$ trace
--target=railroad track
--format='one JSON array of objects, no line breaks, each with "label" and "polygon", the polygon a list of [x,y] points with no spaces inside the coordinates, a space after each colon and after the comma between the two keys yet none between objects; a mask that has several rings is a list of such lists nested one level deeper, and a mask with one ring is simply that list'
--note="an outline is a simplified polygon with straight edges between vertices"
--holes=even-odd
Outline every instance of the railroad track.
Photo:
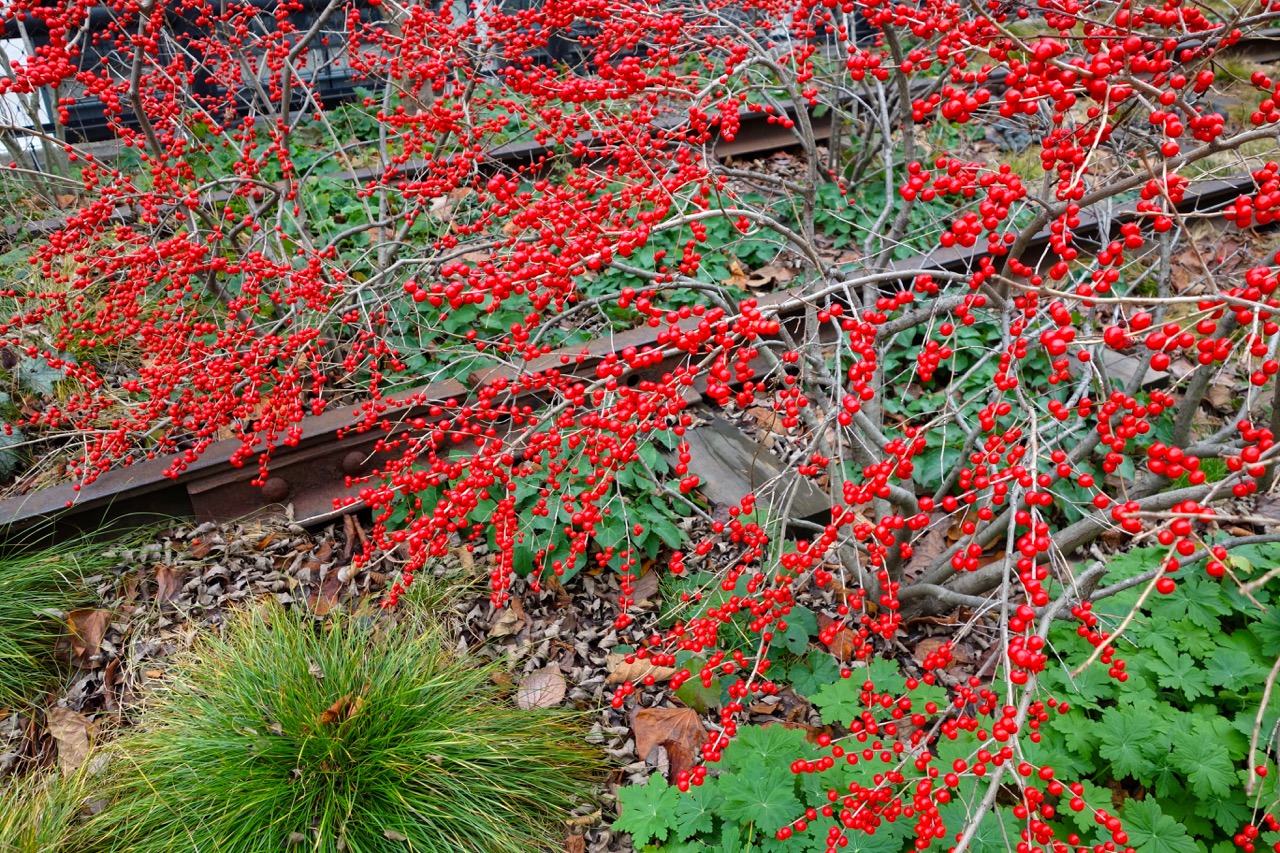
[{"label": "railroad track", "polygon": [[[228,461],[243,445],[237,438],[214,443],[175,477],[164,475],[173,465],[172,457],[141,461],[105,473],[88,485],[66,483],[0,501],[0,525],[14,532],[51,519],[78,529],[96,529],[130,519],[129,523],[178,516],[217,522],[290,507],[296,523],[319,524],[359,507],[359,485],[350,486],[350,479],[368,474],[389,459],[375,448],[378,442],[399,431],[416,418],[428,417],[431,404],[466,404],[487,381],[554,369],[593,379],[596,364],[628,347],[657,349],[659,331],[646,326],[555,351],[520,368],[501,367],[472,374],[465,383],[451,380],[414,388],[390,399],[425,401],[419,406],[393,408],[396,418],[377,431],[351,432],[365,413],[361,406],[338,407],[303,421],[297,444],[272,451],[269,480],[261,487],[251,484],[258,475],[256,466],[234,467]],[[795,145],[795,137],[760,114],[743,111],[741,127],[733,142],[717,141],[717,156],[739,158],[765,154]],[[959,272],[975,269],[985,250],[955,246],[892,261],[886,268],[885,286],[910,282],[920,271]],[[1256,187],[1251,176],[1242,175],[1197,184],[1177,207],[1181,213],[1213,213]],[[793,335],[804,335],[805,286],[770,293],[759,297],[759,309],[780,319]],[[1112,210],[1104,223],[1087,210],[1074,234],[1076,245],[1102,244],[1112,238],[1122,224],[1142,218],[1131,204]],[[489,151],[489,161],[511,167],[535,162],[549,149],[536,143],[517,143]],[[1252,38],[1249,48],[1280,60],[1280,29]],[[1048,229],[1036,235],[1026,249],[1026,256],[1036,256],[1050,243]],[[66,223],[60,219],[22,226],[26,232],[55,230]],[[370,181],[382,177],[376,168],[346,173],[351,181]],[[658,376],[675,365],[674,354],[644,372]],[[830,134],[830,124],[815,123],[820,139]],[[400,171],[410,174],[426,165],[409,163]]]},{"label": "railroad track", "polygon": [[[507,379],[551,369],[594,378],[594,369],[604,358],[631,346],[641,351],[658,347],[658,330],[646,326],[552,352],[521,368],[500,367],[471,374],[466,383],[450,380],[416,388],[391,398],[423,400],[421,405],[395,409],[395,418],[380,431],[350,432],[365,414],[360,406],[339,407],[303,421],[301,438],[294,446],[273,451],[269,479],[260,487],[251,484],[258,474],[256,466],[234,467],[227,461],[242,445],[236,438],[215,443],[176,477],[163,475],[172,465],[171,457],[142,461],[106,473],[87,486],[69,483],[38,490],[24,496],[0,501],[0,522],[15,530],[54,517],[77,528],[93,529],[129,517],[137,520],[178,515],[217,522],[291,506],[293,520],[304,525],[321,523],[359,507],[358,486],[349,485],[349,479],[369,473],[388,459],[374,449],[378,441],[405,428],[415,418],[428,417],[431,404],[466,404],[481,386],[501,376]],[[893,261],[884,272],[901,274],[899,281],[908,282],[922,270],[959,272],[975,268],[985,251],[955,247]],[[1215,212],[1256,186],[1248,175],[1202,183],[1189,191],[1178,209],[1183,214]],[[784,321],[793,334],[804,335],[805,287],[772,292],[759,298],[759,309]],[[1075,234],[1077,244],[1105,242],[1123,224],[1140,218],[1132,205],[1114,210],[1106,225],[1085,215]],[[1048,245],[1050,234],[1046,229],[1030,242],[1027,255],[1035,255]],[[659,375],[675,366],[675,355],[645,370]],[[348,500],[347,506],[335,510],[335,500]]]}]

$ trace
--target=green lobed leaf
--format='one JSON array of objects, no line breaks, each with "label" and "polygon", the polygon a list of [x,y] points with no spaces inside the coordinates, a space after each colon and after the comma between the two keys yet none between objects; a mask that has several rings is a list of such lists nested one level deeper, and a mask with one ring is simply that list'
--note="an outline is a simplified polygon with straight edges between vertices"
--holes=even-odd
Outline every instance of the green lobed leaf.
[{"label": "green lobed leaf", "polygon": [[1161,731],[1155,719],[1144,709],[1130,706],[1109,708],[1102,715],[1100,726],[1100,736],[1099,755],[1110,763],[1116,778],[1130,776],[1141,781],[1147,779],[1157,766],[1151,759],[1150,753]]},{"label": "green lobed leaf", "polygon": [[791,612],[785,617],[786,629],[782,636],[783,643],[788,650],[797,655],[803,654],[808,647],[810,639],[818,633],[818,625],[816,616],[811,610],[800,605],[796,605],[791,608]]},{"label": "green lobed leaf", "polygon": [[710,833],[714,826],[714,817],[721,802],[717,779],[713,777],[704,780],[703,784],[690,786],[689,790],[681,795],[674,814],[674,827],[677,839],[683,841],[699,833]]},{"label": "green lobed leaf", "polygon": [[1266,677],[1268,671],[1258,664],[1245,652],[1240,649],[1226,646],[1218,648],[1210,654],[1206,661],[1207,678],[1212,684],[1243,693],[1248,692]]},{"label": "green lobed leaf", "polygon": [[[720,812],[725,819],[743,824],[752,823],[767,833],[771,833],[803,814],[803,807],[795,795],[795,777],[790,771],[789,766],[772,763],[746,770],[724,774],[718,779],[723,800]],[[769,729],[777,729],[782,727],[774,726]]]},{"label": "green lobed leaf", "polygon": [[1120,815],[1129,837],[1129,844],[1138,853],[1198,853],[1195,841],[1187,834],[1187,830],[1173,818],[1163,813],[1159,804],[1152,797],[1144,800],[1131,799],[1124,804]]},{"label": "green lobed leaf", "polygon": [[1197,666],[1195,660],[1185,653],[1163,659],[1154,659],[1145,662],[1145,666],[1154,674],[1160,686],[1169,689],[1180,690],[1189,702],[1203,696],[1208,696],[1212,694],[1206,671]]},{"label": "green lobed leaf", "polygon": [[658,773],[650,776],[645,786],[629,786],[621,788],[618,793],[620,815],[613,825],[613,830],[630,834],[635,845],[640,846],[655,840],[664,841],[673,827],[671,822],[681,799],[679,790],[669,786]]}]

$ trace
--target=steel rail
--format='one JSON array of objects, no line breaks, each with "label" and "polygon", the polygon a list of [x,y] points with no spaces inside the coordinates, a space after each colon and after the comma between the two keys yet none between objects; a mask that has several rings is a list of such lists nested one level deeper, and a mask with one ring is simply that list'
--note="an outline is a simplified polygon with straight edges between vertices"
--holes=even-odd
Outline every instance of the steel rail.
[{"label": "steel rail", "polygon": [[[127,516],[139,520],[157,516],[190,515],[201,521],[224,521],[290,505],[295,522],[317,524],[359,507],[359,485],[350,483],[389,460],[374,448],[379,440],[406,430],[414,418],[429,418],[432,404],[452,407],[476,400],[476,391],[496,379],[518,380],[520,376],[553,370],[593,379],[597,364],[631,346],[638,351],[660,349],[659,335],[667,331],[644,326],[580,345],[558,349],[521,367],[500,367],[472,373],[465,384],[450,379],[393,395],[378,430],[352,432],[368,411],[361,405],[339,407],[301,421],[301,436],[293,445],[275,448],[271,454],[270,477],[262,487],[251,484],[258,476],[257,465],[235,468],[228,460],[244,446],[238,438],[215,442],[173,477],[164,475],[174,466],[174,457],[136,461],[105,473],[87,485],[68,483],[36,490],[27,495],[0,501],[0,533],[22,529],[54,517],[88,530]],[[900,273],[899,285],[909,282],[921,270],[971,272],[987,253],[984,248],[956,246],[894,261],[879,273]],[[1190,188],[1177,208],[1181,214],[1211,214],[1257,187],[1250,175],[1207,181]],[[802,334],[811,285],[765,294],[758,299],[759,310],[783,320],[792,334]],[[1143,218],[1133,202],[1113,209],[1105,222],[1085,211],[1074,234],[1078,246],[1110,240],[1122,224]],[[669,355],[628,379],[656,378],[677,365],[677,355]],[[1050,231],[1046,228],[1031,240],[1023,257],[1037,257],[1049,245]],[[396,405],[407,400],[420,401],[416,406]],[[348,505],[335,509],[335,502],[346,499]],[[257,445],[255,455],[267,449]]]}]

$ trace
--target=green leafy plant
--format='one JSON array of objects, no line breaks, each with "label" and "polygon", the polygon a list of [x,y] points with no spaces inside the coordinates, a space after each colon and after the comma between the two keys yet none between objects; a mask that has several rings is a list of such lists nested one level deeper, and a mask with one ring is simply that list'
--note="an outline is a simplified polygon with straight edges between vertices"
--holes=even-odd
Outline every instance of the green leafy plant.
[{"label": "green leafy plant", "polygon": [[[1118,647],[1125,675],[1123,684],[1105,674],[1106,665],[1097,663],[1075,675],[1092,650],[1068,623],[1052,629],[1049,640],[1064,654],[1062,666],[1049,668],[1042,680],[1071,710],[1051,716],[1037,747],[1041,760],[1084,779],[1079,811],[1064,802],[1058,814],[1088,844],[1100,833],[1091,810],[1099,805],[1109,808],[1115,791],[1127,796],[1119,812],[1136,853],[1189,853],[1225,850],[1237,833],[1278,800],[1275,765],[1263,758],[1275,748],[1271,740],[1280,711],[1272,701],[1258,716],[1266,678],[1280,651],[1280,620],[1265,588],[1243,595],[1236,584],[1213,581],[1199,568],[1185,570],[1174,591],[1146,602]],[[1280,561],[1280,544],[1243,545],[1231,553],[1231,570],[1243,581]],[[1158,548],[1137,548],[1112,560],[1110,577],[1118,580],[1139,574],[1159,564],[1168,552]],[[1138,602],[1140,586],[1100,603],[1093,609],[1105,625],[1119,622]],[[1248,792],[1250,743],[1256,726],[1259,730],[1252,791]]]},{"label": "green leafy plant", "polygon": [[24,704],[54,679],[59,668],[53,654],[56,641],[68,631],[61,614],[93,602],[94,594],[79,580],[111,566],[113,559],[101,547],[76,538],[46,550],[26,552],[16,551],[0,556],[0,708]]},{"label": "green leafy plant", "polygon": [[441,630],[428,625],[398,624],[348,616],[326,625],[275,608],[241,614],[228,626],[227,639],[209,639],[174,673],[170,688],[148,709],[141,725],[117,743],[110,805],[90,826],[105,849],[138,853],[192,849],[245,853],[273,851],[293,845],[316,851],[531,851],[553,843],[556,818],[587,789],[586,780],[597,763],[571,718],[555,713],[518,710],[491,680],[496,667],[454,657]]}]

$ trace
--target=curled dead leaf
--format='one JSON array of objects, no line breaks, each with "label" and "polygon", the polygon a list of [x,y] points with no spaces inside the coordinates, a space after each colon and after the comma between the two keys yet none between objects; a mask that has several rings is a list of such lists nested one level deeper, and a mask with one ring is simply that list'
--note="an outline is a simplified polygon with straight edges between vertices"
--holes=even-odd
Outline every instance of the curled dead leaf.
[{"label": "curled dead leaf", "polygon": [[566,695],[567,687],[564,677],[556,665],[549,665],[539,670],[530,673],[520,682],[516,697],[517,705],[523,710],[551,707],[560,703]]},{"label": "curled dead leaf", "polygon": [[352,694],[345,694],[320,715],[319,722],[321,726],[338,724],[350,719],[358,713],[364,704],[362,697],[356,695],[353,699]]}]

